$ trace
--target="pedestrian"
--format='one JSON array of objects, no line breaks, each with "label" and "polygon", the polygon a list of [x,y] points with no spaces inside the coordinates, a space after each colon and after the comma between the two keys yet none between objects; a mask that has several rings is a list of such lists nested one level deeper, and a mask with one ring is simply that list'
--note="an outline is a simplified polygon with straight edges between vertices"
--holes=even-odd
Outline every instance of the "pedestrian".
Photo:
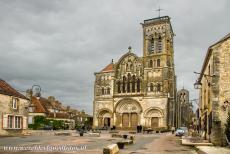
[{"label": "pedestrian", "polygon": [[173,135],[175,131],[175,127],[173,125],[171,129]]}]

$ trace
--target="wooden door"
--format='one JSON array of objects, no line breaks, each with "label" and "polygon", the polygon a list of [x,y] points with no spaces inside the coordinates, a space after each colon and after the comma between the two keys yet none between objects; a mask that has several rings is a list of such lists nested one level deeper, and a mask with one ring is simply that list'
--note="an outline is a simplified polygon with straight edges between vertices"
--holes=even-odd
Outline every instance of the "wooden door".
[{"label": "wooden door", "polygon": [[152,128],[159,127],[159,118],[157,117],[152,117],[151,120],[151,126]]},{"label": "wooden door", "polygon": [[136,127],[138,124],[138,117],[137,113],[131,113],[131,125],[132,127]]},{"label": "wooden door", "polygon": [[122,126],[125,127],[129,127],[129,114],[127,113],[123,113],[122,118]]}]

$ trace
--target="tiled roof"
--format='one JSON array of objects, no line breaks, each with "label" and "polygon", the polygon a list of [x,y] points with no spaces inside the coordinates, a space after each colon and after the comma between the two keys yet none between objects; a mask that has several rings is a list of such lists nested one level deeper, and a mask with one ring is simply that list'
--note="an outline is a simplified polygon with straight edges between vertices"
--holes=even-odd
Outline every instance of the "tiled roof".
[{"label": "tiled roof", "polygon": [[29,99],[27,98],[22,94],[20,93],[16,90],[3,80],[1,78],[0,80],[0,94],[8,95],[11,96],[18,97],[24,99]]},{"label": "tiled roof", "polygon": [[101,72],[106,72],[113,71],[113,63],[111,63],[105,67]]},{"label": "tiled roof", "polygon": [[37,113],[47,113],[47,111],[44,105],[45,105],[44,100],[46,99],[42,98],[38,99],[37,98],[33,96],[32,99],[32,103],[35,107],[35,108],[34,112]]}]

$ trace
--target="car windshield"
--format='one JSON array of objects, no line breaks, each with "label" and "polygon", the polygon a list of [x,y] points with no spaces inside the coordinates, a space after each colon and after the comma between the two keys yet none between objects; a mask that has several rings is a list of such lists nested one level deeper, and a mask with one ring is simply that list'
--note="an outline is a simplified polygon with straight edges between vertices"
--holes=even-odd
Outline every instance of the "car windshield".
[{"label": "car windshield", "polygon": [[188,130],[187,127],[181,127],[178,129],[184,130]]}]

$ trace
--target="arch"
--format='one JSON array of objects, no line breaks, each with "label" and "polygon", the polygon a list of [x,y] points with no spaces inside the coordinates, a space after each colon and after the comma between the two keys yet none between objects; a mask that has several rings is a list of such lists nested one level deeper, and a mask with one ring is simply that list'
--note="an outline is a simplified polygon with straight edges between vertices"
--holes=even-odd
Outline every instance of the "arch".
[{"label": "arch", "polygon": [[129,98],[125,98],[121,100],[115,105],[115,112],[118,113],[140,113],[142,112],[142,108],[139,102],[133,99]]},{"label": "arch", "polygon": [[138,56],[136,54],[129,52],[128,52],[125,54],[118,60],[117,65],[117,66],[120,65],[120,64],[123,60],[124,59],[127,57],[132,56],[136,58],[134,59],[138,59]]},{"label": "arch", "polygon": [[[146,111],[145,109],[144,116],[145,118],[156,117],[163,117],[164,115],[163,111],[161,111],[163,110],[157,107],[152,107],[148,108]],[[157,114],[154,114],[155,113]]]},{"label": "arch", "polygon": [[112,118],[112,114],[113,115],[111,110],[107,108],[101,108],[103,109],[99,109],[97,112],[97,115],[96,115],[99,119],[99,117],[103,117],[104,115],[108,115],[108,112],[111,116]]}]

